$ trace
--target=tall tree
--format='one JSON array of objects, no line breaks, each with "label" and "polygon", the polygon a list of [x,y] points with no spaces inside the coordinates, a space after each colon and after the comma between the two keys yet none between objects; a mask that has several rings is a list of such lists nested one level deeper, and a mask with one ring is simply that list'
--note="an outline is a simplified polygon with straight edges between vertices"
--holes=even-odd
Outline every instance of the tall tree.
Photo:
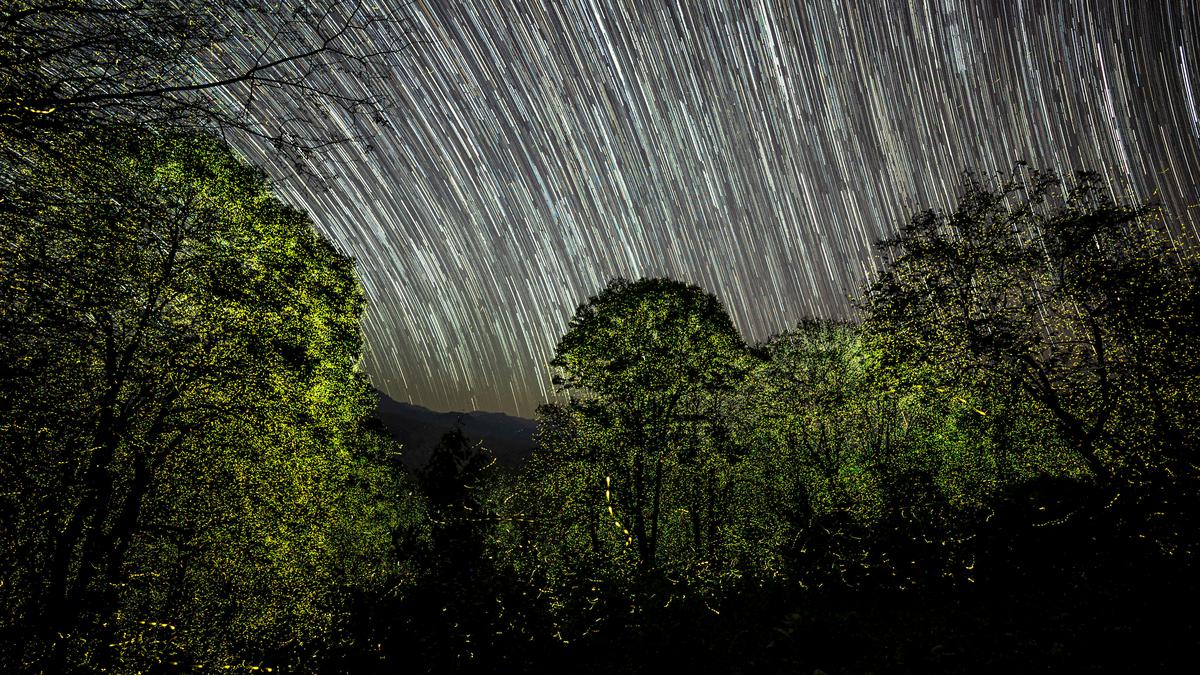
[{"label": "tall tree", "polygon": [[[571,407],[590,430],[583,438],[591,447],[593,461],[605,471],[604,484],[591,487],[606,494],[606,501],[643,568],[656,566],[664,533],[664,497],[668,490],[679,490],[685,503],[673,505],[687,510],[688,534],[676,533],[702,557],[715,532],[713,508],[725,490],[716,468],[723,459],[714,446],[714,409],[749,368],[749,356],[742,339],[718,300],[698,287],[666,279],[644,279],[634,282],[617,278],[579,307],[550,364],[561,371],[555,382],[572,397]],[[692,480],[675,482],[683,469],[696,473]]]},{"label": "tall tree", "polygon": [[949,213],[927,211],[917,215],[883,246],[886,263],[862,302],[870,318],[891,335],[892,358],[913,359],[953,370],[961,381],[996,387],[1013,386],[1036,403],[1099,480],[1115,486],[1146,482],[1154,477],[1195,475],[1196,418],[1200,416],[1200,369],[1192,355],[1200,345],[1200,264],[1195,243],[1171,236],[1160,211],[1147,204],[1119,200],[1097,174],[1081,173],[1072,178],[1020,168],[991,181],[968,174],[957,209]]},{"label": "tall tree", "polygon": [[338,588],[383,582],[394,528],[399,526],[397,487],[387,465],[390,443],[364,425],[374,403],[358,365],[362,343],[358,323],[365,303],[350,261],[314,232],[308,218],[273,199],[261,174],[243,165],[220,143],[202,138],[125,134],[90,140],[72,138],[16,176],[0,207],[0,416],[0,508],[5,516],[3,577],[5,631],[36,631],[27,656],[39,660],[48,647],[63,666],[140,668],[157,653],[213,663],[323,636],[336,622]]}]

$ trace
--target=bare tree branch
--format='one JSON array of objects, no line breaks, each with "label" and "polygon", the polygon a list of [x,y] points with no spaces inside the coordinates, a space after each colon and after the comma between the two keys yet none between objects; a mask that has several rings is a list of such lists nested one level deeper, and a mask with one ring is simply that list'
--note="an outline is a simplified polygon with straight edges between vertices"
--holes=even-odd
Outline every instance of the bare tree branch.
[{"label": "bare tree branch", "polygon": [[[377,118],[388,103],[379,84],[394,66],[396,55],[424,42],[406,3],[392,9],[369,6],[362,0],[323,0],[291,7],[268,0],[238,0],[218,4],[203,0],[75,0],[32,0],[0,11],[0,148],[23,144],[43,133],[128,122],[168,128],[201,126],[222,135],[233,130],[268,140],[279,149],[299,158],[314,150],[350,140],[336,125],[323,124],[332,113]],[[268,98],[291,115],[273,116],[269,128],[253,107]]]}]

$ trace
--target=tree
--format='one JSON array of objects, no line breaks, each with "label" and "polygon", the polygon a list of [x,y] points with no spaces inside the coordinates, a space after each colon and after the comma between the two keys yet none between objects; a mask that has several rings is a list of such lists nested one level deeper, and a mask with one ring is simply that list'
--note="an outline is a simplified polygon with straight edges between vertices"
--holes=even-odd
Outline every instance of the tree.
[{"label": "tree", "polygon": [[749,356],[742,339],[718,300],[697,287],[666,279],[644,279],[634,282],[616,278],[602,292],[579,307],[550,364],[560,370],[555,383],[572,397],[571,408],[581,419],[590,460],[604,471],[604,482],[590,487],[605,494],[612,518],[635,551],[641,568],[653,568],[659,561],[659,545],[664,535],[664,495],[673,490],[680,502],[672,506],[686,512],[687,528],[672,532],[697,560],[703,559],[715,543],[718,504],[725,489],[718,468],[724,458],[713,442],[718,429],[713,411],[749,368]]},{"label": "tree", "polygon": [[889,356],[898,361],[928,363],[973,387],[1011,388],[1035,403],[1099,481],[1115,487],[1195,474],[1196,424],[1200,411],[1200,370],[1193,356],[1200,345],[1200,266],[1194,244],[1172,238],[1161,212],[1150,205],[1120,200],[1096,173],[1077,173],[1073,179],[1018,167],[1009,175],[989,181],[967,174],[958,206],[952,213],[928,211],[915,215],[894,238],[881,244],[886,263],[862,300],[870,321],[890,336]]},{"label": "tree", "polygon": [[[322,122],[333,108],[354,116],[377,117],[386,102],[378,85],[394,55],[418,42],[405,4],[393,12],[356,0],[288,4],[256,0],[216,3],[199,0],[37,0],[9,1],[0,10],[0,141],[11,151],[12,143],[42,138],[42,132],[93,127],[120,119],[166,128],[235,129],[265,138],[282,150],[307,151],[344,138],[330,133]],[[267,97],[277,105],[269,118],[255,108]]]},{"label": "tree", "polygon": [[[765,358],[744,386],[734,415],[748,456],[740,462],[755,478],[737,513],[760,532],[747,553],[776,556],[767,569],[809,586],[857,586],[874,573],[873,582],[910,586],[915,574],[937,576],[956,562],[946,534],[953,516],[977,506],[993,475],[986,470],[988,444],[972,438],[960,428],[977,414],[957,401],[963,392],[947,395],[935,387],[917,388],[899,394],[881,364],[873,337],[859,324],[807,319],[760,346]],[[923,544],[921,555],[900,555],[890,543],[908,540]]]},{"label": "tree", "polygon": [[491,651],[494,622],[498,620],[497,611],[499,589],[491,558],[485,554],[485,544],[496,521],[487,499],[494,476],[495,461],[481,442],[474,443],[457,427],[443,434],[424,468],[417,472],[418,486],[428,506],[431,534],[428,571],[408,608],[422,628],[423,634],[420,655],[431,671],[457,671]]},{"label": "tree", "polygon": [[434,567],[442,571],[446,579],[464,587],[473,580],[478,580],[478,568],[483,560],[482,548],[486,529],[491,519],[486,512],[481,493],[494,465],[494,460],[483,446],[471,442],[458,427],[445,433],[434,448],[427,465],[418,473],[418,485],[426,500],[433,523],[432,544],[437,561]]},{"label": "tree", "polygon": [[387,466],[391,443],[367,424],[375,402],[358,366],[362,345],[358,322],[365,303],[350,261],[317,235],[306,217],[272,198],[262,174],[241,164],[221,142],[195,137],[122,134],[87,140],[67,136],[54,155],[32,159],[3,194],[0,212],[0,417],[0,510],[4,516],[2,569],[5,642],[33,663],[53,656],[52,667],[140,669],[160,657],[213,665],[256,654],[284,658],[283,645],[313,643],[339,623],[337,598],[343,591],[398,580],[389,545],[404,521],[400,486]]}]

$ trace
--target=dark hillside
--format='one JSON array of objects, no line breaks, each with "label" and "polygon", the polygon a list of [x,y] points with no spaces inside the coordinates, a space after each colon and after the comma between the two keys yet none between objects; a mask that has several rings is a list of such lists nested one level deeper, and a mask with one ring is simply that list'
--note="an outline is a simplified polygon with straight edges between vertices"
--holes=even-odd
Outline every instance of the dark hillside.
[{"label": "dark hillside", "polygon": [[395,401],[381,392],[377,392],[379,399],[379,416],[394,438],[404,446],[403,459],[406,468],[413,469],[424,467],[434,447],[446,432],[460,426],[465,436],[475,443],[481,442],[503,468],[516,466],[527,457],[533,445],[533,435],[536,425],[534,421],[505,414],[484,411],[460,412],[439,412],[417,405]]}]

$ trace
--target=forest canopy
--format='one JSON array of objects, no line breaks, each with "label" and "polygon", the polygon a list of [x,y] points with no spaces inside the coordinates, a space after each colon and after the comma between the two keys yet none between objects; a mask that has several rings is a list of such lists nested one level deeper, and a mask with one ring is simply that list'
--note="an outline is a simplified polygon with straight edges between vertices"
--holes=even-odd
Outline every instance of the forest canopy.
[{"label": "forest canopy", "polygon": [[[1143,575],[1154,569],[1189,598],[1182,576],[1195,562],[1197,371],[1189,357],[1200,344],[1200,266],[1195,244],[1177,236],[1161,211],[1149,204],[1120,200],[1095,174],[1059,175],[1019,167],[1000,177],[964,176],[960,201],[952,212],[922,211],[880,246],[881,268],[859,298],[860,320],[846,323],[809,319],[759,345],[745,346],[717,299],[696,287],[665,279],[615,280],[578,309],[551,362],[568,401],[539,408],[538,447],[519,476],[489,488],[497,514],[493,557],[509,575],[536,580],[542,604],[523,619],[526,625],[540,621],[574,651],[618,669],[739,667],[748,660],[790,668],[841,664],[852,672],[894,659],[916,636],[894,626],[861,661],[843,651],[859,648],[838,640],[804,650],[778,638],[839,616],[829,596],[871,612],[885,605],[919,626],[968,612],[976,618],[941,632],[941,640],[977,641],[988,628],[1041,605],[1059,608],[1059,619],[1027,621],[1022,630],[1035,645],[1054,632],[1071,643],[1063,668],[1104,661],[1132,644],[1094,616],[1118,616],[1140,645],[1158,644],[1153,663],[1170,664],[1188,641],[1185,628],[1153,622]],[[967,641],[960,654],[989,671],[1045,659],[1017,650],[996,653]],[[744,621],[757,627],[726,652],[708,647]],[[914,594],[930,601],[929,614],[883,601],[893,593]],[[935,652],[911,662],[931,671],[966,664]],[[614,638],[624,647],[623,658],[604,651]],[[807,609],[779,607],[780,595]]]},{"label": "forest canopy", "polygon": [[[27,153],[0,199],[3,409],[1,482],[4,663],[16,670],[288,667],[362,673],[407,657],[425,672],[545,671],[559,666],[637,672],[668,667],[727,670],[755,661],[768,670],[841,666],[853,672],[903,658],[933,671],[969,661],[1002,670],[1038,660],[1048,641],[1064,644],[1059,666],[1104,662],[1131,644],[1152,645],[1162,666],[1188,646],[1193,624],[1160,622],[1194,594],[1197,388],[1197,248],[1174,236],[1162,211],[1119,200],[1091,173],[1068,178],[1024,169],[991,179],[967,174],[956,210],[919,212],[881,247],[881,268],[861,294],[856,322],[807,319],[759,344],[746,344],[715,295],[671,279],[615,279],[578,307],[551,361],[563,399],[540,407],[535,451],[520,467],[502,471],[484,445],[451,429],[422,468],[409,476],[375,414],[376,399],[359,367],[364,299],[351,262],[315,232],[307,216],[278,202],[264,178],[219,141],[199,135],[114,126],[101,135],[63,134],[43,153]],[[959,655],[904,656],[944,617],[935,639],[960,643]],[[865,651],[855,631],[880,631],[863,616],[893,612],[901,622]],[[1024,649],[989,648],[981,637],[1002,624],[1024,636]],[[1014,628],[1015,619],[1045,605],[1058,613]],[[851,638],[799,639],[835,630]],[[1155,596],[1163,582],[1178,592]]]}]

